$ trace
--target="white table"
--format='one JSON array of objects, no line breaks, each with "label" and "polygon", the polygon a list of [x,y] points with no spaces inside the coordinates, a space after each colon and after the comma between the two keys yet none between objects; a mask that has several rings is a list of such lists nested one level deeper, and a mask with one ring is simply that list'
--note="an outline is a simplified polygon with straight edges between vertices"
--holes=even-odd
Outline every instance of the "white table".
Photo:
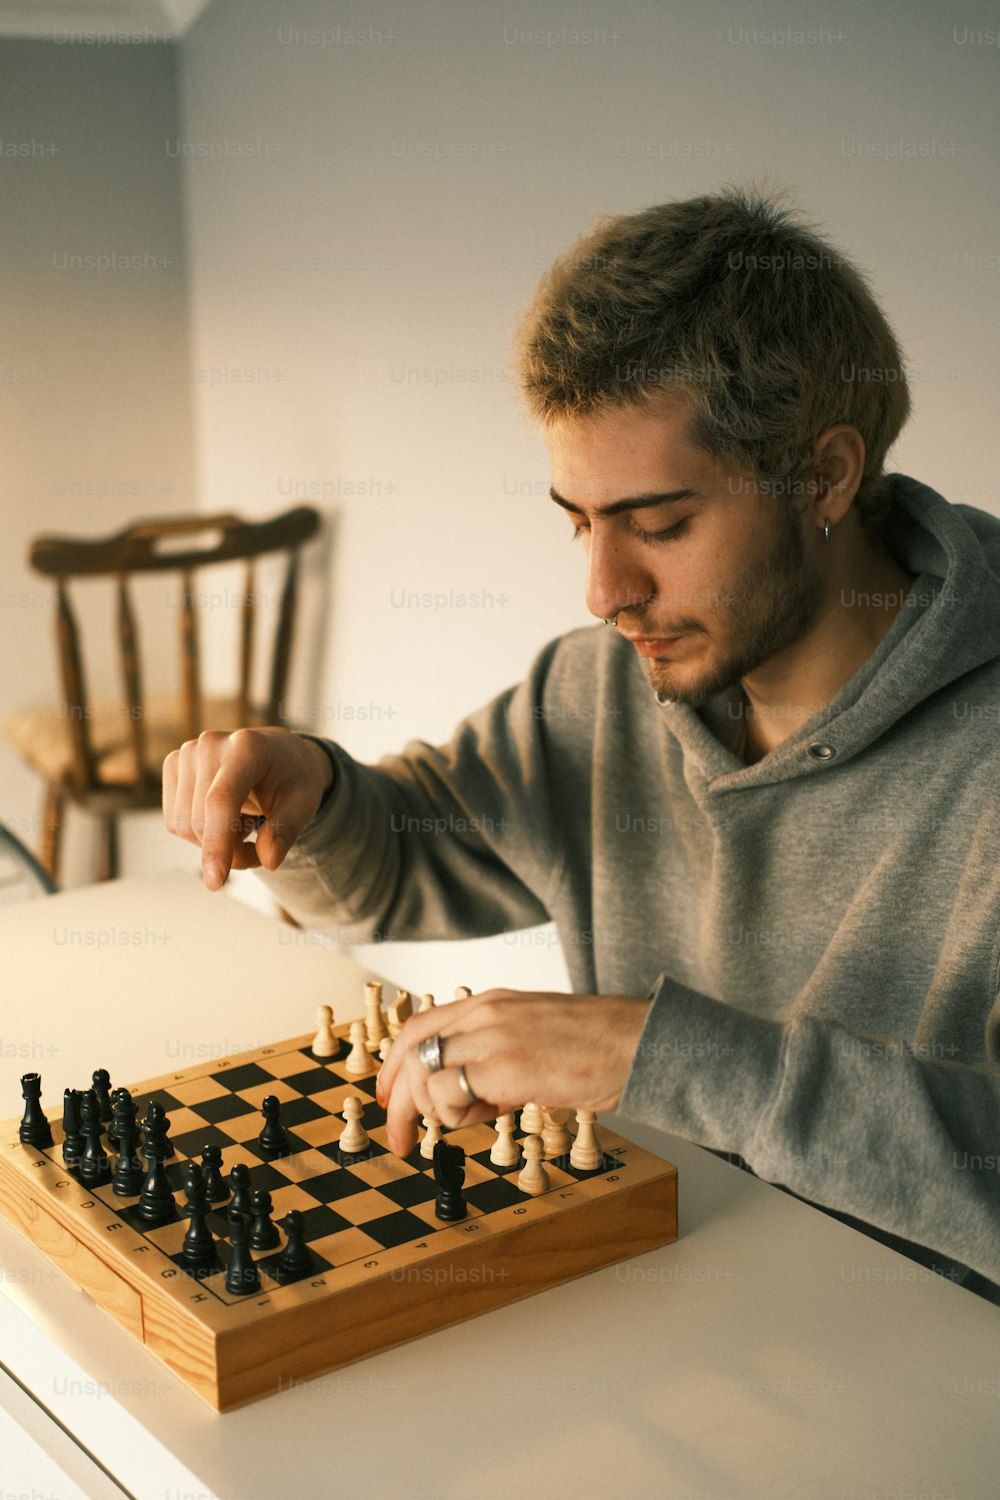
[{"label": "white table", "polygon": [[[361,1500],[512,1500],[512,1496],[613,1500],[993,1500],[1000,1491],[1000,1311],[801,1203],[677,1139],[625,1125],[634,1140],[678,1163],[682,1234],[676,1244],[362,1362],[222,1417],[216,1416],[2,1220],[0,1227],[0,1493],[63,1500],[131,1494],[146,1500]],[[20,1111],[19,1074],[34,1067],[61,1093],[63,1076],[106,1065],[117,1078],[149,1077],[218,1046],[220,1054],[309,1030],[316,1003],[333,1001],[341,1018],[360,1011],[364,971],[346,957],[220,895],[207,896],[192,877],[176,875],[89,888],[0,913],[4,973],[0,1046],[0,1115]]]}]

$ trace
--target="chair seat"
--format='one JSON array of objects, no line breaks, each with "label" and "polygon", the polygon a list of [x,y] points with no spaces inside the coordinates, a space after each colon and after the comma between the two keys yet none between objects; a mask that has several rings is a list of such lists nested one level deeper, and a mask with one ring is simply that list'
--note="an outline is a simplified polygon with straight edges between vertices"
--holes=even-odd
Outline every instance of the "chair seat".
[{"label": "chair seat", "polygon": [[[145,776],[139,775],[125,706],[120,699],[97,702],[90,707],[88,726],[95,759],[95,781],[104,788],[128,788],[143,780],[159,783],[163,758],[188,737],[181,723],[179,706],[175,698],[150,698],[146,700],[145,726]],[[45,708],[22,710],[9,717],[4,726],[5,737],[22,758],[48,781],[61,785],[69,780],[73,762],[68,721],[65,716]],[[249,722],[246,715],[240,718],[237,698],[205,698],[202,703],[203,726],[229,733]],[[250,712],[249,724],[261,723],[260,713]]]}]

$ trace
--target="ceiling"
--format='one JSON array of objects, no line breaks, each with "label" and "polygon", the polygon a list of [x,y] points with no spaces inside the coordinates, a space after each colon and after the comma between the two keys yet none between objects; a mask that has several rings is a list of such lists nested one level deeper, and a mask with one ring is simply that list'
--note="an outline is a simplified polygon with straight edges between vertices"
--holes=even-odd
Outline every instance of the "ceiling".
[{"label": "ceiling", "polygon": [[150,41],[182,37],[211,0],[0,0],[0,36],[47,39],[69,41],[76,37],[83,41],[146,40]]}]

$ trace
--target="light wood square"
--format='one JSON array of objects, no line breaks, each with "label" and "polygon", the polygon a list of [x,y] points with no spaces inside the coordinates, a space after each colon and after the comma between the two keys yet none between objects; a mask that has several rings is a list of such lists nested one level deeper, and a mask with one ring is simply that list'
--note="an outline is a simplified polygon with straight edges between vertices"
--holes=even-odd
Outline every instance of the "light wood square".
[{"label": "light wood square", "polygon": [[384,1254],[381,1246],[359,1228],[354,1227],[314,1241],[310,1247],[321,1257],[334,1265],[342,1265],[355,1260],[367,1259]]},{"label": "light wood square", "polygon": [[369,1108],[374,1107],[374,1102],[366,1095],[351,1084],[347,1083],[339,1087],[329,1089],[310,1096],[312,1102],[330,1114],[341,1116],[348,1097],[353,1095],[361,1100],[363,1105]]},{"label": "light wood square", "polygon": [[235,1142],[241,1143],[251,1140],[255,1140],[262,1132],[264,1125],[264,1120],[262,1115],[251,1113],[216,1122],[215,1128],[229,1137]]},{"label": "light wood square", "polygon": [[373,1189],[368,1191],[350,1195],[338,1200],[334,1206],[335,1211],[350,1222],[359,1225],[401,1211],[401,1206],[393,1202],[377,1191]]},{"label": "light wood square", "polygon": [[324,1175],[336,1169],[336,1163],[317,1150],[311,1149],[286,1158],[282,1158],[275,1164],[283,1176],[294,1182],[300,1182],[315,1176]]},{"label": "light wood square", "polygon": [[231,1091],[223,1087],[213,1076],[203,1077],[171,1085],[168,1091],[184,1105],[193,1105],[228,1094]]},{"label": "light wood square", "polygon": [[292,1051],[273,1056],[261,1056],[255,1060],[260,1068],[270,1074],[276,1079],[280,1079],[300,1073],[315,1065],[313,1061],[298,1051]]},{"label": "light wood square", "polygon": [[374,1186],[384,1183],[397,1181],[410,1175],[418,1175],[415,1170],[400,1158],[390,1155],[378,1157],[348,1168],[352,1174]]},{"label": "light wood square", "polygon": [[[168,1118],[170,1129],[170,1136],[174,1138],[191,1132],[204,1129],[206,1123],[203,1117],[189,1107],[170,1111]],[[169,1162],[176,1158],[168,1158]]]},{"label": "light wood square", "polygon": [[309,1194],[302,1188],[296,1185],[290,1185],[272,1191],[273,1215],[274,1222],[280,1226],[280,1220],[289,1212],[293,1210],[304,1212],[317,1206],[317,1199]]},{"label": "light wood square", "polygon": [[328,1115],[323,1117],[290,1127],[296,1136],[307,1141],[310,1146],[316,1147],[330,1144],[338,1140],[344,1128],[344,1121]]},{"label": "light wood square", "polygon": [[272,1083],[259,1084],[247,1089],[239,1090],[239,1097],[260,1110],[264,1098],[271,1095],[282,1101],[296,1099],[302,1096],[282,1079],[276,1077]]}]

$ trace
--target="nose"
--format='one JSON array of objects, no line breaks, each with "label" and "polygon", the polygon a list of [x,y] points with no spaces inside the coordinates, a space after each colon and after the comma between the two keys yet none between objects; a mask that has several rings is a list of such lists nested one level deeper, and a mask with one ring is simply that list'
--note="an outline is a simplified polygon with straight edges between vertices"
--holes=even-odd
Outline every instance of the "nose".
[{"label": "nose", "polygon": [[596,521],[587,537],[588,571],[585,597],[588,610],[599,619],[613,619],[620,611],[647,605],[655,594],[655,583],[627,539],[606,533]]}]

